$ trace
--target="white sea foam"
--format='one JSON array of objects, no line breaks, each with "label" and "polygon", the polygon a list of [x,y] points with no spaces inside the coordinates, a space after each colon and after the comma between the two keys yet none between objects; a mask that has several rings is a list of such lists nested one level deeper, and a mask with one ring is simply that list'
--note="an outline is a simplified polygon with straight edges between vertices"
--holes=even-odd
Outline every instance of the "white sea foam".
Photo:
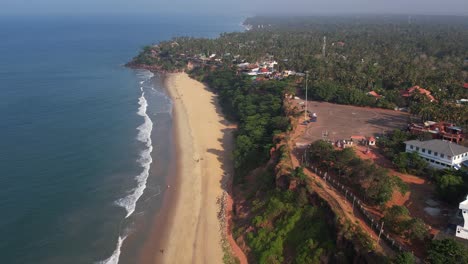
[{"label": "white sea foam", "polygon": [[137,76],[142,79],[143,79],[143,83],[144,82],[152,78],[155,75],[151,72],[146,70],[142,70],[137,72]]},{"label": "white sea foam", "polygon": [[119,259],[121,252],[121,247],[123,242],[126,238],[126,236],[124,237],[119,237],[118,239],[117,246],[115,250],[111,256],[107,259],[102,261],[96,262],[99,264],[118,264]]},{"label": "white sea foam", "polygon": [[[126,217],[127,219],[135,210],[136,204],[138,200],[142,195],[146,187],[147,179],[149,175],[150,166],[152,162],[151,153],[153,149],[151,138],[151,135],[153,124],[147,113],[148,103],[145,97],[143,86],[139,86],[142,93],[138,102],[139,106],[137,114],[144,118],[144,122],[137,129],[138,131],[137,140],[145,144],[145,149],[141,151],[138,161],[143,170],[140,174],[136,176],[137,186],[127,196],[116,201],[116,204],[125,208],[127,212]],[[140,82],[141,85],[152,78],[155,75],[149,71],[141,71],[137,73],[137,76],[144,80]]]},{"label": "white sea foam", "polygon": [[144,123],[137,128],[138,131],[137,140],[145,144],[145,149],[141,152],[139,157],[138,162],[144,170],[140,174],[136,176],[137,184],[136,188],[131,191],[129,195],[116,201],[117,205],[121,206],[125,208],[127,212],[126,219],[135,211],[136,203],[143,193],[146,187],[147,179],[149,175],[149,171],[152,160],[151,153],[153,148],[151,139],[151,135],[153,124],[146,111],[147,111],[148,104],[143,91],[139,101],[140,106],[137,113],[144,118]]},{"label": "white sea foam", "polygon": [[[143,143],[145,147],[141,152],[137,162],[139,163],[143,170],[140,174],[136,176],[137,186],[132,190],[131,190],[127,196],[116,201],[116,204],[126,209],[127,213],[125,219],[132,215],[135,210],[137,202],[146,188],[147,181],[152,160],[151,153],[153,149],[151,138],[151,135],[153,124],[147,113],[148,103],[145,97],[143,86],[139,86],[142,93],[138,101],[139,106],[137,114],[143,117],[144,121],[138,128],[137,140]],[[108,259],[98,262],[100,264],[117,264],[120,256],[122,243],[126,239],[127,235],[119,236],[116,249]],[[140,78],[144,80],[140,82],[140,85],[149,80],[155,75],[148,71],[142,71],[136,74]]]}]

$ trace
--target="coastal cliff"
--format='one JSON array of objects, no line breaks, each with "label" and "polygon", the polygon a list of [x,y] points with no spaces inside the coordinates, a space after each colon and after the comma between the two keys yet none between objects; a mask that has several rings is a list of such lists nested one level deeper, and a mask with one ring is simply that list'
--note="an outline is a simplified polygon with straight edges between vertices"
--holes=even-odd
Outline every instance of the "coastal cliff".
[{"label": "coastal cliff", "polygon": [[[242,258],[246,255],[249,263],[269,263],[273,261],[291,263],[295,261],[300,263],[341,261],[348,262],[356,261],[370,263],[384,256],[368,253],[366,236],[344,221],[338,220],[336,213],[325,200],[315,193],[300,167],[294,167],[290,157],[289,134],[297,124],[295,117],[296,113],[287,105],[286,94],[290,94],[301,84],[294,78],[265,82],[251,82],[226,65],[222,64],[199,63],[193,60],[180,60],[177,67],[169,67],[156,63],[162,60],[158,55],[150,55],[154,64],[139,64],[137,59],[127,65],[131,67],[140,68],[166,73],[187,70],[187,65],[192,63],[189,72],[191,78],[202,82],[214,92],[221,111],[228,120],[237,123],[238,128],[234,134],[233,155],[230,159],[223,159],[222,166],[232,166],[232,187],[225,190],[233,199],[232,208],[222,205],[221,225],[225,225],[227,220],[231,220],[233,225],[226,225],[230,228],[222,238],[210,240],[210,244],[217,247],[223,239],[233,236],[230,248],[224,248],[223,258],[226,263],[237,263],[236,257]],[[177,106],[181,102],[187,107],[188,101],[195,103],[198,99],[197,85],[190,84],[186,87],[192,96],[181,95],[181,86],[170,93]],[[185,255],[185,259],[204,259],[208,256],[202,251],[186,249],[190,256]],[[179,108],[178,112],[192,113],[197,108]],[[198,149],[195,159],[202,160],[200,155],[204,152]],[[172,238],[169,247],[174,247],[178,242]],[[209,126],[199,129],[199,133],[206,133]],[[228,155],[227,149],[222,149],[219,155]],[[197,177],[205,177],[206,171],[199,173]],[[219,179],[217,189],[225,185]],[[193,159],[185,159],[184,167]],[[179,231],[178,237],[188,237]],[[232,250],[239,246],[243,252]],[[211,201],[209,206],[216,206],[216,202]],[[197,122],[195,115],[190,122]],[[145,56],[156,53],[149,51]],[[164,257],[176,255],[167,253]],[[207,214],[201,209],[200,213]],[[197,105],[203,104],[201,100]]]}]

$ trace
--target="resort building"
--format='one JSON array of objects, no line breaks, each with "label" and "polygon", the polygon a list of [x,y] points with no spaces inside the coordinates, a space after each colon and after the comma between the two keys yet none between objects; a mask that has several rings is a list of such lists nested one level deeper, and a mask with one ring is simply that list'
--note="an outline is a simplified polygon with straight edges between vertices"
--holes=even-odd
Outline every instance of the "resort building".
[{"label": "resort building", "polygon": [[429,165],[435,168],[441,169],[448,168],[460,169],[463,163],[467,164],[468,158],[468,148],[451,142],[437,139],[436,139],[426,141],[412,140],[404,142],[406,145],[406,152],[416,152],[420,156],[427,161]]},{"label": "resort building", "polygon": [[422,124],[412,123],[408,125],[408,130],[413,134],[417,135],[426,133],[431,134],[433,139],[440,139],[445,140],[452,141],[456,143],[463,141],[464,137],[462,128],[457,126],[454,124],[446,122],[439,122],[427,121]]},{"label": "resort building", "polygon": [[464,220],[464,226],[457,226],[456,232],[456,236],[464,239],[468,239],[468,197],[467,195],[467,199],[464,201],[460,203],[459,208],[461,213]]}]

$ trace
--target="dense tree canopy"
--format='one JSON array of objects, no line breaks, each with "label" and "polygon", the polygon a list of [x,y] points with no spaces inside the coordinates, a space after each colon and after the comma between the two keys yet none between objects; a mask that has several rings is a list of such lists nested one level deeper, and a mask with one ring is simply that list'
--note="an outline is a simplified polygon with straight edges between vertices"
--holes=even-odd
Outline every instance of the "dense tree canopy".
[{"label": "dense tree canopy", "polygon": [[[279,18],[258,17],[246,20],[246,24],[254,24],[253,30],[243,32],[225,33],[214,39],[202,38],[180,37],[151,46],[146,47],[133,61],[138,64],[156,64],[166,70],[182,68],[195,58],[208,58],[211,54],[216,54],[217,61],[204,61],[211,65],[231,65],[246,61],[254,63],[260,62],[266,58],[272,58],[279,62],[276,70],[294,70],[300,72],[309,71],[309,86],[312,98],[344,104],[361,105],[389,108],[409,106],[412,112],[426,119],[444,120],[466,125],[468,121],[468,105],[458,106],[454,101],[468,97],[468,89],[463,89],[463,83],[468,81],[468,64],[464,61],[468,56],[466,45],[468,41],[468,22],[446,18],[420,19],[409,25],[405,19],[388,17],[383,21],[381,17],[354,18],[350,17],[313,17]],[[417,93],[409,98],[402,98],[399,92],[414,85],[418,85],[432,92],[437,102],[431,102]],[[376,91],[382,97],[375,98],[366,94],[371,90]],[[326,51],[323,57],[324,36],[326,39]]]},{"label": "dense tree canopy", "polygon": [[433,264],[460,263],[460,264],[464,263],[468,263],[468,252],[467,248],[458,242],[452,239],[444,239],[440,240],[433,240],[428,248],[428,256],[427,260]]}]

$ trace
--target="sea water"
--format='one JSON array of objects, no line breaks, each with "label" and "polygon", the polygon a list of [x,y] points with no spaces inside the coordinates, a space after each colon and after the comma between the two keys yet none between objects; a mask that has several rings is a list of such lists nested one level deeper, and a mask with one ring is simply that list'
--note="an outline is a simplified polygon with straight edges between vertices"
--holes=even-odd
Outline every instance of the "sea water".
[{"label": "sea water", "polygon": [[171,100],[166,96],[161,77],[146,71],[128,69],[122,66],[134,56],[142,46],[179,35],[213,37],[222,32],[239,30],[240,17],[146,15],[142,16],[102,16],[95,15],[67,17],[0,17],[0,213],[0,263],[117,263],[125,254],[127,263],[137,251],[138,243],[128,247],[130,252],[125,253],[121,247],[126,238],[142,228],[148,228],[155,213],[161,205],[171,155],[172,135]]}]

